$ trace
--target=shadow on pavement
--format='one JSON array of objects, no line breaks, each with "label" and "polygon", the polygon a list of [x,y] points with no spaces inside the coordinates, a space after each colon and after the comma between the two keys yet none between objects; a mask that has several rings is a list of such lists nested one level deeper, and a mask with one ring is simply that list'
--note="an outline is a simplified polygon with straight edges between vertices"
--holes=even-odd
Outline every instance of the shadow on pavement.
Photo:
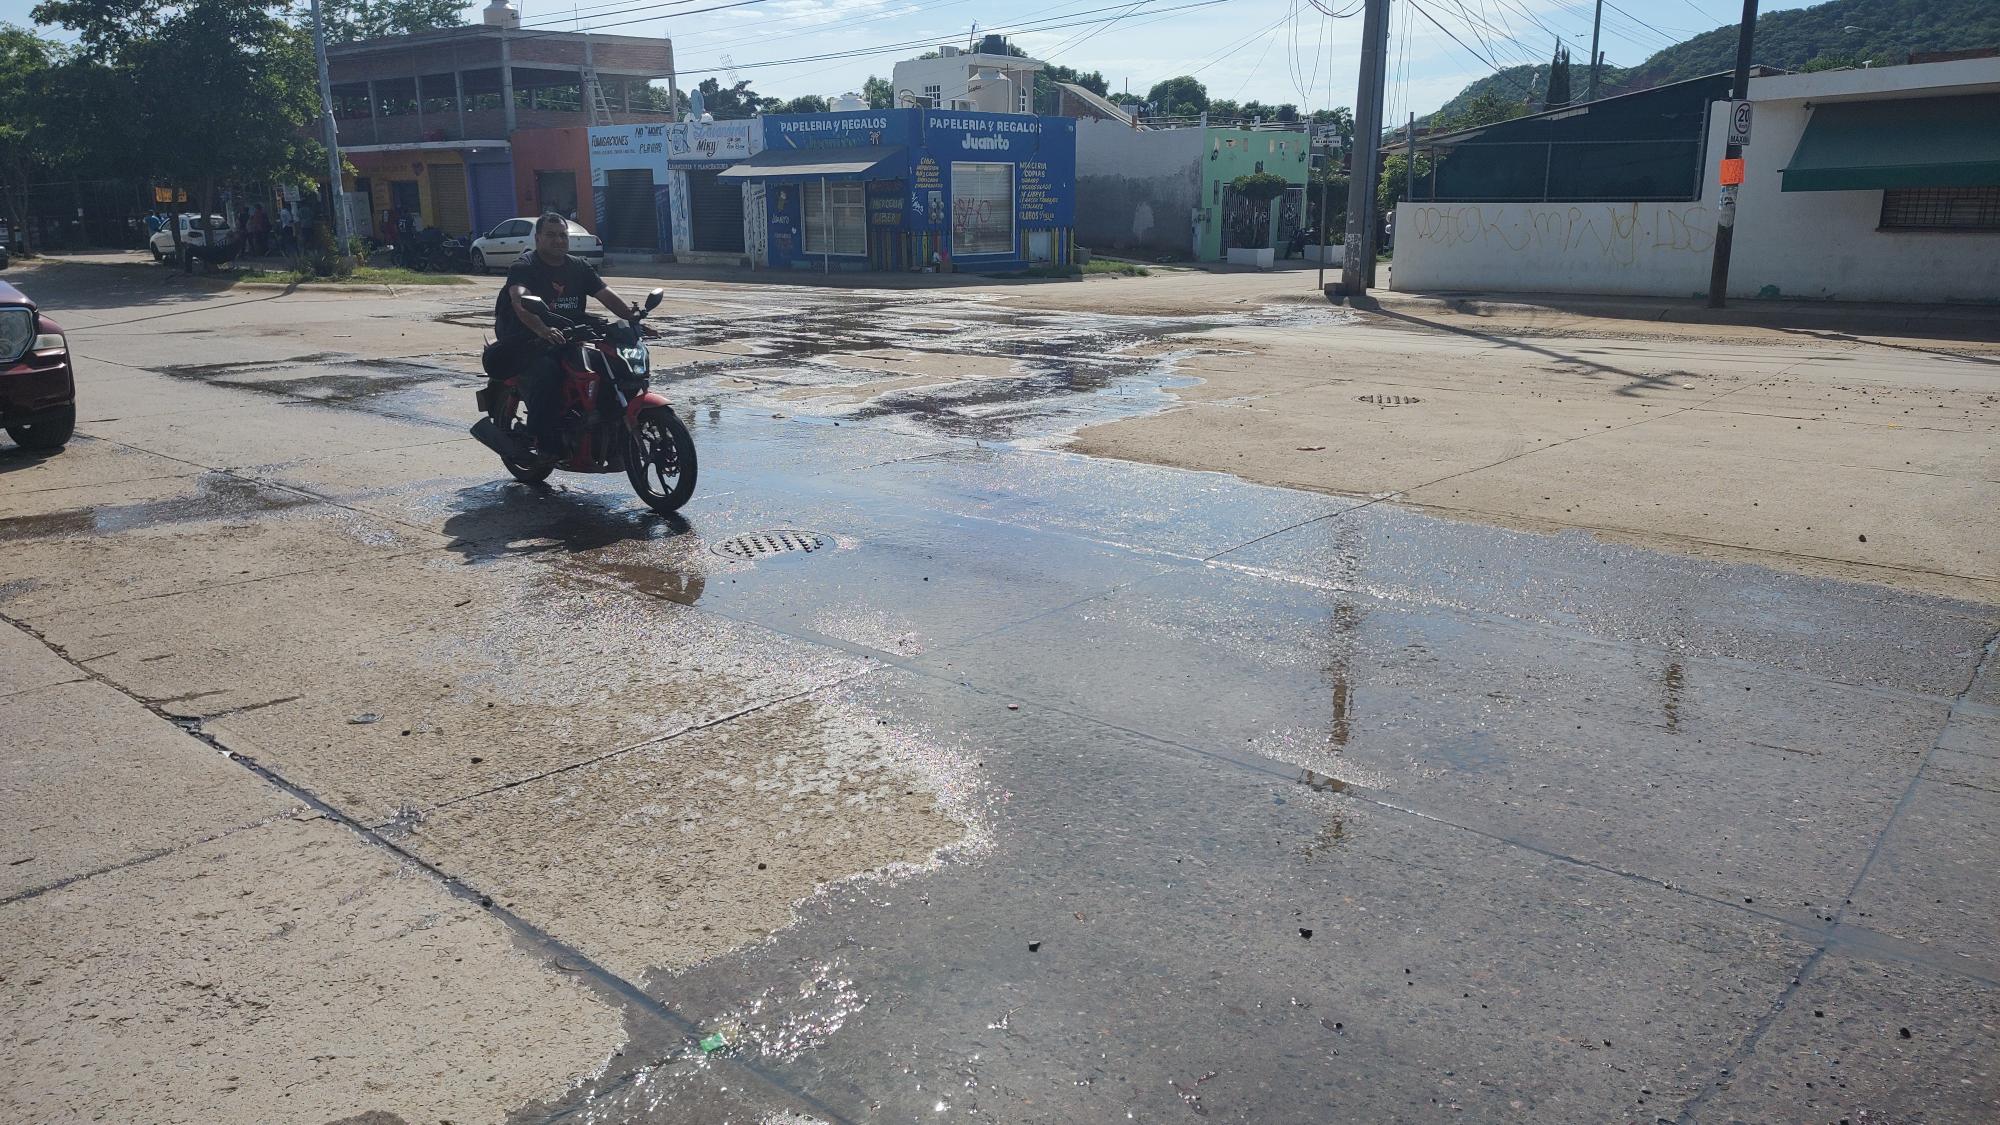
[{"label": "shadow on pavement", "polygon": [[452,540],[446,548],[473,563],[523,556],[588,552],[625,542],[670,540],[695,531],[689,521],[679,515],[659,516],[626,493],[596,494],[579,490],[507,481],[474,486],[458,490],[457,513],[446,520],[441,529]]}]

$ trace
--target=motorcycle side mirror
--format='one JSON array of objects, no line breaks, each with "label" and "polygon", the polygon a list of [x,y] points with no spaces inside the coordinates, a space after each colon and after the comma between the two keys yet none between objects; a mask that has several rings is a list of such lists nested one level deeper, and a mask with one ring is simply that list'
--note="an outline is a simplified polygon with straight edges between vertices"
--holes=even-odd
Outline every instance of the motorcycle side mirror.
[{"label": "motorcycle side mirror", "polygon": [[524,294],[518,298],[520,304],[538,318],[545,318],[552,314],[545,300],[536,295]]},{"label": "motorcycle side mirror", "polygon": [[664,288],[657,288],[649,292],[644,304],[645,311],[650,312],[659,306],[664,298]]}]

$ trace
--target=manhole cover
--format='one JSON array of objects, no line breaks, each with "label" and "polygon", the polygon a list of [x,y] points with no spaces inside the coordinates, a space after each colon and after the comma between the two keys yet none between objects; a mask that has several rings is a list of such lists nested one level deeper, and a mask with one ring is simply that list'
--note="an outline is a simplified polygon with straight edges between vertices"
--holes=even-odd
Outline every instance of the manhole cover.
[{"label": "manhole cover", "polygon": [[714,545],[713,552],[728,557],[743,560],[754,560],[776,554],[798,552],[815,552],[828,546],[828,540],[816,533],[798,530],[782,529],[748,533],[731,537]]},{"label": "manhole cover", "polygon": [[1388,407],[1416,404],[1421,401],[1417,396],[1386,394],[1370,394],[1359,396],[1359,401],[1379,406]]}]

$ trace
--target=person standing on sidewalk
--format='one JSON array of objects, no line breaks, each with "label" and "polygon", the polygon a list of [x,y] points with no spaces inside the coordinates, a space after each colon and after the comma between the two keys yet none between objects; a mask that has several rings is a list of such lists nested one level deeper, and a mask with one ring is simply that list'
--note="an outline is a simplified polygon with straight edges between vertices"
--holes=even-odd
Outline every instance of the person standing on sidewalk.
[{"label": "person standing on sidewalk", "polygon": [[246,225],[247,229],[248,247],[251,254],[261,257],[269,253],[270,220],[263,203],[257,203],[251,211]]}]

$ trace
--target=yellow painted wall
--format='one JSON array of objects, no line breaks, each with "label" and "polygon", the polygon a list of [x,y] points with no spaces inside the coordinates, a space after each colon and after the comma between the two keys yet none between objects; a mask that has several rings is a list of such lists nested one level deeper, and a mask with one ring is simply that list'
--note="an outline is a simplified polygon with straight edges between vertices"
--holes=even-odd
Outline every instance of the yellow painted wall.
[{"label": "yellow painted wall", "polygon": [[417,177],[420,197],[421,226],[439,226],[431,188],[430,169],[434,164],[439,165],[447,164],[459,167],[459,175],[463,175],[463,161],[457,154],[449,152],[423,152],[424,171]]}]

